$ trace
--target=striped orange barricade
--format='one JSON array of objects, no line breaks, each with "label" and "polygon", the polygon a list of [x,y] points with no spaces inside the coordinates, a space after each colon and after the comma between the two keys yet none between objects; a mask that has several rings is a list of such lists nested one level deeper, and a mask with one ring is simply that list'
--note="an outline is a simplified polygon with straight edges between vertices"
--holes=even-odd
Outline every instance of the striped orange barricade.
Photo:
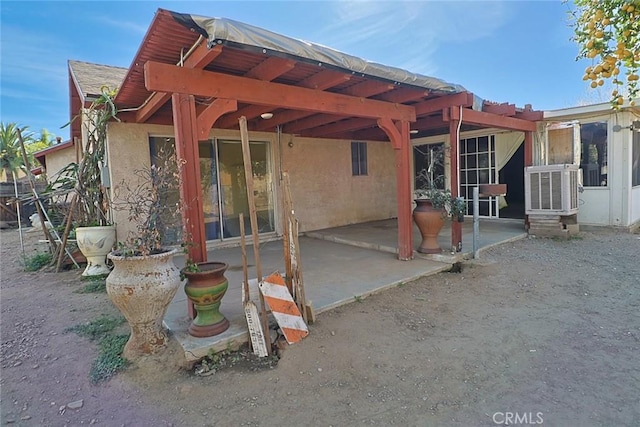
[{"label": "striped orange barricade", "polygon": [[288,289],[284,280],[278,272],[272,274],[259,283],[259,287],[262,294],[284,335],[288,343],[291,344],[298,342],[308,335],[308,329],[306,324]]}]

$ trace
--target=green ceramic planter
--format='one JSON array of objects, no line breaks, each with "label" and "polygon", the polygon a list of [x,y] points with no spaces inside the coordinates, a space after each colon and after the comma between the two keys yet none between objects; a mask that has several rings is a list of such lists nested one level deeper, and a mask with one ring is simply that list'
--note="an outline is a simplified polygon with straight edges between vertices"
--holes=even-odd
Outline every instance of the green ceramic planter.
[{"label": "green ceramic planter", "polygon": [[222,262],[205,262],[197,264],[200,271],[194,272],[190,272],[184,271],[183,273],[187,280],[185,287],[185,292],[191,302],[194,304],[197,314],[191,323],[188,330],[189,334],[196,337],[208,337],[217,335],[227,330],[229,326],[229,322],[219,310],[221,301],[227,290],[228,286],[228,281],[224,275],[229,265]]}]

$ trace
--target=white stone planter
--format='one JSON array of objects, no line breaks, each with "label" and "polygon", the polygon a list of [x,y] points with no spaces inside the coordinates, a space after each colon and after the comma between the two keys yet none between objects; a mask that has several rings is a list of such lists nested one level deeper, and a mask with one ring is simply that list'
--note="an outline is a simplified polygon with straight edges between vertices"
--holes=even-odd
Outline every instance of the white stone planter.
[{"label": "white stone planter", "polygon": [[162,324],[163,318],[169,305],[182,283],[179,270],[174,263],[173,256],[178,251],[174,249],[158,254],[146,256],[122,256],[115,252],[109,253],[108,258],[114,263],[114,268],[106,280],[106,288],[109,298],[125,317],[131,329],[131,335],[124,348],[123,355],[126,359],[134,360],[142,356],[157,353],[166,346],[168,338]]},{"label": "white stone planter", "polygon": [[106,257],[108,253],[112,251],[116,241],[116,230],[115,226],[94,226],[90,227],[76,227],[76,239],[78,247],[87,260],[87,266],[81,276],[92,276],[109,274],[111,270],[106,264]]}]

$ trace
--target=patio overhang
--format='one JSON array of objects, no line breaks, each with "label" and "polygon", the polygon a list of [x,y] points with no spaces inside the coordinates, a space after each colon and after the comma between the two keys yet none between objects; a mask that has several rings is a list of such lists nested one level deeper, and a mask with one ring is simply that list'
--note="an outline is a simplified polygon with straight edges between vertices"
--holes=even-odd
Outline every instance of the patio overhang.
[{"label": "patio overhang", "polygon": [[[159,8],[115,98],[123,122],[174,125],[178,154],[195,167],[185,169],[183,193],[197,196],[200,191],[197,141],[206,139],[212,126],[218,129],[238,129],[238,119],[243,116],[247,118],[249,131],[275,130],[276,126],[283,132],[309,137],[391,142],[396,154],[399,259],[411,259],[413,255],[411,232],[411,137],[451,133],[450,131],[494,127],[532,132],[539,114],[529,108],[519,109],[510,104],[495,104],[484,102],[460,86],[395,68],[368,62],[325,47],[287,37],[233,21],[179,14]],[[194,261],[206,260],[205,238],[202,230],[190,229],[195,244],[190,255]],[[187,218],[187,224],[197,224],[197,210],[202,206],[193,206],[193,218]],[[270,121],[261,120],[260,115],[269,112],[275,115]],[[452,176],[458,174],[452,163]],[[451,191],[457,195],[457,186]]]}]

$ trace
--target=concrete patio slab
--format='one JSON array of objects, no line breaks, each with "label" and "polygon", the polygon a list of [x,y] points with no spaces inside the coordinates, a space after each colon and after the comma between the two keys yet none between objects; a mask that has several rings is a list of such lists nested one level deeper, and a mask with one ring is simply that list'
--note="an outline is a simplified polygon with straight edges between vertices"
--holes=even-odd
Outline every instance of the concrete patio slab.
[{"label": "concrete patio slab", "polygon": [[[463,252],[455,254],[445,252],[441,255],[425,255],[416,253],[415,260],[405,262],[397,260],[395,247],[397,236],[397,224],[395,220],[385,220],[312,232],[300,237],[301,262],[307,300],[311,302],[317,314],[423,276],[434,274],[450,269],[453,263],[472,255],[472,225],[470,221],[463,226]],[[200,360],[212,351],[218,352],[228,348],[236,348],[249,340],[241,298],[243,277],[241,251],[240,247],[209,250],[208,260],[228,262],[229,267],[225,275],[229,282],[229,288],[222,302],[220,310],[230,322],[229,330],[210,338],[195,338],[186,333],[190,322],[187,312],[188,302],[182,287],[168,309],[164,323],[183,348],[187,362],[194,362]],[[507,241],[526,236],[522,221],[503,221],[482,221],[480,228],[481,232],[480,245],[485,248]],[[284,272],[284,254],[281,240],[261,243],[259,256],[264,277],[275,271]],[[256,278],[255,262],[252,247],[248,245],[249,278]],[[450,247],[450,230],[445,229],[441,232],[439,242],[443,248]],[[184,265],[184,258],[178,257],[175,262],[180,267]],[[414,226],[414,243],[419,241],[419,233]]]}]

